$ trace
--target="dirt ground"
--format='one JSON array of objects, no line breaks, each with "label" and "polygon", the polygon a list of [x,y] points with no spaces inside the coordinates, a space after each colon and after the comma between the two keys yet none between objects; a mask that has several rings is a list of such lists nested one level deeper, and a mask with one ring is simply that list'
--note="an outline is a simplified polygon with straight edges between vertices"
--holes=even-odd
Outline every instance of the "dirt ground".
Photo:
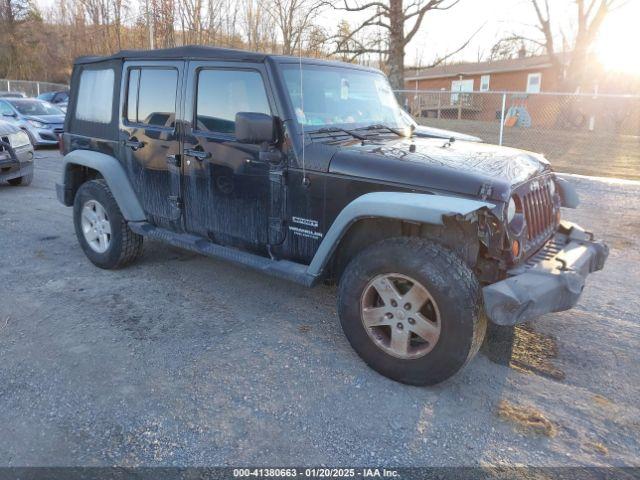
[{"label": "dirt ground", "polygon": [[0,186],[0,281],[3,293],[0,311],[0,466],[68,465],[81,466],[287,465],[472,466],[640,466],[640,323],[640,247],[640,183],[572,178],[584,201],[578,210],[564,212],[567,218],[581,223],[610,244],[611,254],[605,270],[591,276],[579,305],[571,311],[547,315],[519,330],[513,359],[480,353],[458,376],[432,388],[409,387],[389,380],[368,369],[350,347],[339,326],[334,288],[321,286],[312,290],[152,241],[145,241],[145,254],[134,266],[118,271],[100,271],[85,258],[75,239],[70,210],[56,202],[54,186],[60,175],[60,156],[54,151],[39,151],[33,185],[23,188]]},{"label": "dirt ground", "polygon": [[[640,136],[580,131],[539,128],[504,128],[503,143],[507,146],[543,153],[557,172],[640,180]],[[490,143],[499,143],[499,122],[484,122],[480,121],[433,119],[429,119],[420,119],[420,123],[434,127],[447,129],[477,136]]]}]

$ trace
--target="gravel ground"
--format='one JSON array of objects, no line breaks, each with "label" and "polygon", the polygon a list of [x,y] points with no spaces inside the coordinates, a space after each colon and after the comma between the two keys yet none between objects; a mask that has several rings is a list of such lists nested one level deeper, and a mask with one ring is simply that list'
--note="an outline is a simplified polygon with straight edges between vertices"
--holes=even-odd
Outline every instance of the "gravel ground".
[{"label": "gravel ground", "polygon": [[53,150],[38,151],[34,183],[25,189],[0,185],[0,281],[3,286],[0,324],[0,466],[193,465],[322,465],[458,466],[465,465],[640,466],[639,280],[640,183],[574,178],[584,201],[579,209],[565,215],[592,229],[613,248],[606,269],[590,278],[581,303],[572,311],[547,315],[520,332],[512,363],[481,354],[456,377],[433,388],[408,387],[388,380],[366,367],[344,339],[335,311],[335,289],[325,286],[309,289],[151,241],[146,242],[144,256],[135,265],[120,271],[101,271],[90,264],[79,248],[72,228],[71,211],[55,200],[54,184],[60,173],[60,156]]}]

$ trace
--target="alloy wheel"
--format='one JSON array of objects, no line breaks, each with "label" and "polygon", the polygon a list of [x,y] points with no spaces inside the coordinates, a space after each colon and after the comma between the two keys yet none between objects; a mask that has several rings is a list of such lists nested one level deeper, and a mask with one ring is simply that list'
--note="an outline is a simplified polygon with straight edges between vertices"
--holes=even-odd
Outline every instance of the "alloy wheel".
[{"label": "alloy wheel", "polygon": [[81,226],[84,237],[90,247],[97,253],[103,253],[107,251],[110,245],[111,239],[111,225],[105,208],[98,202],[94,200],[89,200],[84,205],[81,212]]},{"label": "alloy wheel", "polygon": [[375,345],[390,355],[402,359],[414,359],[424,356],[434,348],[438,341],[441,331],[441,319],[437,304],[427,288],[411,277],[397,273],[389,273],[376,276],[366,285],[361,298],[361,317],[364,328]]}]

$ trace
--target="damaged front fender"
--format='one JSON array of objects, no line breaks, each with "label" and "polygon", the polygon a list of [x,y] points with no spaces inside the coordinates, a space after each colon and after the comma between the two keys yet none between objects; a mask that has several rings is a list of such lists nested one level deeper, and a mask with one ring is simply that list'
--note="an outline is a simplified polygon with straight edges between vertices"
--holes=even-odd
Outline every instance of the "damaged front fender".
[{"label": "damaged front fender", "polygon": [[320,276],[339,242],[352,224],[361,219],[368,218],[384,218],[436,225],[444,225],[444,218],[448,216],[465,216],[483,208],[492,209],[495,205],[488,202],[449,196],[414,193],[390,192],[373,192],[361,196],[352,201],[345,207],[334,221],[315,254],[307,271],[314,276]]}]

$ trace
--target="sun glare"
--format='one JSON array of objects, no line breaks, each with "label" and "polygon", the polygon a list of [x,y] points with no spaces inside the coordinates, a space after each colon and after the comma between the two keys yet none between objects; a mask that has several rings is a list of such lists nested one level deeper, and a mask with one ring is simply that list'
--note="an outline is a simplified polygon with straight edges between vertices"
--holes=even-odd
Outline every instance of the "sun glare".
[{"label": "sun glare", "polygon": [[596,46],[596,51],[598,59],[605,69],[612,72],[622,72],[640,75],[640,54],[636,48],[640,40],[640,28],[637,23],[640,18],[640,1],[635,0],[628,3],[621,9],[611,13],[609,18],[605,21]]}]

